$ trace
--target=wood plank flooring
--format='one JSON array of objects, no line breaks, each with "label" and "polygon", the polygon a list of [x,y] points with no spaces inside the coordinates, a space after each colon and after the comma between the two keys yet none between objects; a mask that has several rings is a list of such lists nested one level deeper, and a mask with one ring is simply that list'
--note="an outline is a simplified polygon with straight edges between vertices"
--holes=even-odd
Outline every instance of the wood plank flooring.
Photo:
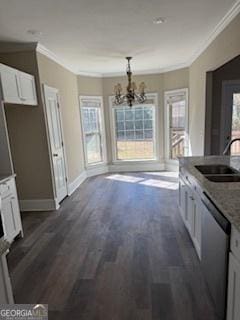
[{"label": "wood plank flooring", "polygon": [[176,175],[165,172],[156,173],[138,173],[108,174],[90,178],[70,197],[64,200],[58,212],[42,213],[26,213],[22,214],[25,237],[15,242],[8,256],[8,260],[16,303],[47,303],[49,307],[49,319],[68,320],[198,320],[215,320],[213,309],[193,246],[182,222],[177,208],[178,190],[178,183]]}]

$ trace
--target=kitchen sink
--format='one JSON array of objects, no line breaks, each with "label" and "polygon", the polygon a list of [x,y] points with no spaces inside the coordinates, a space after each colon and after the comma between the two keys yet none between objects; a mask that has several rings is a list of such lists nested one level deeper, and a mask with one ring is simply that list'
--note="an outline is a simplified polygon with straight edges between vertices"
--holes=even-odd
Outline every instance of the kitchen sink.
[{"label": "kitchen sink", "polygon": [[206,178],[211,181],[214,182],[224,183],[229,182],[240,182],[240,175],[205,175]]},{"label": "kitchen sink", "polygon": [[221,164],[217,165],[198,165],[194,167],[203,174],[206,175],[210,174],[214,175],[227,174],[234,174],[238,173],[238,171],[226,165],[222,165]]}]

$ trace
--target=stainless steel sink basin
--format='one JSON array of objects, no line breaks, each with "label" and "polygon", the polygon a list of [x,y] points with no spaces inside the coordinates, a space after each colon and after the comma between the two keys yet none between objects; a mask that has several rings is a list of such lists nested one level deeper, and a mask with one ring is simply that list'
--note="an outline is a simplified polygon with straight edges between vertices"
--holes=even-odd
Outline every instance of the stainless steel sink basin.
[{"label": "stainless steel sink basin", "polygon": [[231,182],[240,182],[240,175],[208,175],[204,176],[209,180],[213,182],[223,183],[226,182],[224,183]]},{"label": "stainless steel sink basin", "polygon": [[215,175],[222,174],[234,174],[238,173],[236,170],[226,165],[222,165],[221,164],[217,165],[198,165],[194,167],[202,173],[202,174],[206,175],[211,174]]}]

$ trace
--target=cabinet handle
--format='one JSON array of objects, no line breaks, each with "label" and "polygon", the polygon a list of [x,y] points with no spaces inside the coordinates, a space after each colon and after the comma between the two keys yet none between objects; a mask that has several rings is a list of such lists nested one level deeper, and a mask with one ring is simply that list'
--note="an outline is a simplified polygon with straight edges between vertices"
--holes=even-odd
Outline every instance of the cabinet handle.
[{"label": "cabinet handle", "polygon": [[238,249],[239,243],[239,241],[237,240],[235,240],[235,245]]},{"label": "cabinet handle", "polygon": [[188,176],[186,176],[186,180],[187,180],[189,184],[192,184]]}]

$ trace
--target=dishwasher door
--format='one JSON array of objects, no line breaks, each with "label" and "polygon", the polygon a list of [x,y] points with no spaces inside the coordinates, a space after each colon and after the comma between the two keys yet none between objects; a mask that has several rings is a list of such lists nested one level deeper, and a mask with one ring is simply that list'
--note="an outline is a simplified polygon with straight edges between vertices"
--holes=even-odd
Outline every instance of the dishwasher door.
[{"label": "dishwasher door", "polygon": [[212,298],[215,306],[215,311],[218,319],[224,320],[226,315],[227,282],[228,270],[228,261],[230,237],[230,232],[231,228],[230,224],[210,200],[207,197],[203,199],[202,226],[202,258],[201,260],[202,270]]}]

